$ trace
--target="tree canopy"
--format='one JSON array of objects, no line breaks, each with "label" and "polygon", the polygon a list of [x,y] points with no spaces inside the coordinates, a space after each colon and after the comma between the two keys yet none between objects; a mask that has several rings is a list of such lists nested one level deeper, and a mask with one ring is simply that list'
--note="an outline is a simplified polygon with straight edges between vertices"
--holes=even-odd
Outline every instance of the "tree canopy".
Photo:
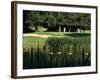
[{"label": "tree canopy", "polygon": [[85,29],[89,29],[90,31],[91,19],[91,15],[88,13],[79,13],[65,12],[51,12],[47,11],[49,12],[45,11],[36,11],[24,10],[23,13],[23,26],[26,27],[30,27],[30,26],[35,28],[35,30],[37,30],[39,26],[46,28],[50,28],[51,27],[55,28],[56,27],[57,29],[58,26],[67,25],[82,26],[86,27],[85,28]]}]

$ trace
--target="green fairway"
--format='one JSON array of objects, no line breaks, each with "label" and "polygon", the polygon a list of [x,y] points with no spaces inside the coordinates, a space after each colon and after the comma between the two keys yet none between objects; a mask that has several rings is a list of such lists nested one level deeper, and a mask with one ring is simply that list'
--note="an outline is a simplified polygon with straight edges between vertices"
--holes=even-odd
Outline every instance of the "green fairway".
[{"label": "green fairway", "polygon": [[66,36],[71,35],[76,35],[77,38],[77,35],[81,35],[79,36],[84,35],[82,36],[86,35],[90,35],[90,32],[89,31],[87,32],[82,33],[84,32],[80,33],[76,32],[33,32],[33,34],[46,35],[59,36],[65,36],[68,35]]},{"label": "green fairway", "polygon": [[36,48],[38,45],[38,43],[40,47],[42,47],[47,39],[45,38],[33,37],[29,36],[25,36],[24,38],[23,36],[23,44],[24,48],[28,48],[32,47]]}]

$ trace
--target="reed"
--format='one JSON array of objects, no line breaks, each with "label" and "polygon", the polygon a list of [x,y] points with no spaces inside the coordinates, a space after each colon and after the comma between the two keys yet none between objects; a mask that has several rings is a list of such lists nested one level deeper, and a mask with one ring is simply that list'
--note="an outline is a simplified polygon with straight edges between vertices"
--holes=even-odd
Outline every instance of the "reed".
[{"label": "reed", "polygon": [[43,68],[47,68],[62,67],[69,67],[84,66],[90,66],[91,64],[90,55],[91,57],[90,46],[91,46],[90,43],[91,43],[90,41],[90,37],[76,37],[78,38],[70,37],[52,37],[48,38],[43,47],[43,48],[40,47],[41,43],[39,43],[38,42],[37,47],[34,48],[32,45],[29,49],[23,49],[23,69]]}]

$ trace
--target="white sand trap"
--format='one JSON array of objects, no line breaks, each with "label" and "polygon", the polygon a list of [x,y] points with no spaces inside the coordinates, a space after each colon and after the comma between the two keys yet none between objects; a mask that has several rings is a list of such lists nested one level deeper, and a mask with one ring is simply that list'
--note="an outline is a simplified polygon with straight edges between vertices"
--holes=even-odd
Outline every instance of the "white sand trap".
[{"label": "white sand trap", "polygon": [[23,36],[28,36],[39,37],[44,38],[53,37],[50,35],[45,35],[33,34],[23,34]]}]

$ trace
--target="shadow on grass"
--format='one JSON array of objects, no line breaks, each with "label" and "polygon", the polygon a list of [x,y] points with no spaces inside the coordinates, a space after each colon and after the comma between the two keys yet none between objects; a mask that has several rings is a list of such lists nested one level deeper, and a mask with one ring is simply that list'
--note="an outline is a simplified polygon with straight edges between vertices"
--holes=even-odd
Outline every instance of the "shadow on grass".
[{"label": "shadow on grass", "polygon": [[86,37],[91,35],[91,33],[71,33],[69,34],[64,34],[65,36],[76,37]]},{"label": "shadow on grass", "polygon": [[35,31],[28,27],[24,27],[23,32],[24,33],[30,33],[35,32]]}]

